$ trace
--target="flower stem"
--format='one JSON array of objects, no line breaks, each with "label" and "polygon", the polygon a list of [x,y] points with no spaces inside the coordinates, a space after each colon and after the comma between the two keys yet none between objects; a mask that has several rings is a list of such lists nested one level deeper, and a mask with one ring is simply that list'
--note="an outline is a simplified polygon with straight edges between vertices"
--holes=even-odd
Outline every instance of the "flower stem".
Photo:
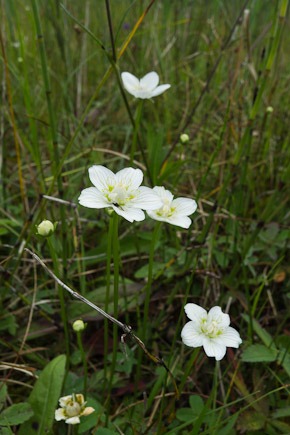
[{"label": "flower stem", "polygon": [[[65,345],[67,360],[66,366],[68,371],[68,369],[70,365],[70,345],[69,347],[70,340],[68,326],[68,322],[66,308],[63,288],[61,286],[57,286],[60,303],[61,320],[62,320],[64,332],[65,340]],[[59,269],[58,265],[59,263],[55,247],[53,243],[53,240],[54,236],[52,236],[47,238],[51,259],[52,257],[54,271],[55,271],[58,276],[59,274]]]},{"label": "flower stem", "polygon": [[148,278],[146,287],[145,302],[144,309],[143,332],[143,339],[146,340],[146,336],[148,332],[147,330],[147,326],[149,311],[149,306],[152,287],[153,269],[154,257],[155,247],[158,240],[159,232],[161,226],[161,222],[157,222],[154,229],[151,241],[150,248],[149,257],[148,274]]},{"label": "flower stem", "polygon": [[[108,232],[107,245],[107,253],[106,276],[106,288],[105,307],[105,311],[108,312],[108,308],[110,299],[111,275],[111,267],[112,247],[113,225],[113,217],[114,216],[110,215]],[[107,389],[106,383],[107,379],[108,347],[109,332],[108,327],[108,321],[105,317],[104,322],[104,380],[105,378],[104,384],[103,395]]]},{"label": "flower stem", "polygon": [[[115,319],[118,317],[118,310],[119,288],[119,250],[118,227],[118,214],[114,213],[113,215],[112,232],[112,250],[114,266],[114,292],[113,297],[114,307],[113,311]],[[109,386],[108,391],[109,395],[109,401],[111,395],[110,393],[112,388],[114,373],[116,365],[117,360],[118,340],[118,326],[114,324],[113,327],[113,347],[112,360],[110,374]]]},{"label": "flower stem", "polygon": [[78,331],[76,332],[77,336],[77,341],[79,349],[80,350],[83,364],[84,374],[84,383],[83,385],[84,397],[86,400],[87,392],[87,378],[88,372],[86,355],[84,349],[82,341],[82,336],[81,338],[82,331]]},{"label": "flower stem", "polygon": [[136,146],[138,137],[138,133],[141,121],[141,117],[143,109],[143,100],[141,99],[139,99],[136,111],[134,127],[134,130],[132,142],[130,157],[130,162],[131,166],[134,160],[134,156],[136,151]]}]

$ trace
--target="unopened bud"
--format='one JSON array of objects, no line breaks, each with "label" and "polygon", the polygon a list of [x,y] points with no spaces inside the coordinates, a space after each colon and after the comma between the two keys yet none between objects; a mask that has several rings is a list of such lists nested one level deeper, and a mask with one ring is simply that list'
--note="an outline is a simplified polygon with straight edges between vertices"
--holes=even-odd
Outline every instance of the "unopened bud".
[{"label": "unopened bud", "polygon": [[189,136],[185,133],[184,133],[180,135],[180,142],[183,144],[187,143],[189,140]]},{"label": "unopened bud", "polygon": [[50,236],[54,231],[55,229],[55,224],[48,220],[43,220],[37,227],[37,234],[44,237]]},{"label": "unopened bud", "polygon": [[85,329],[85,325],[83,321],[79,319],[79,320],[74,321],[73,326],[73,330],[76,332],[81,332]]},{"label": "unopened bud", "polygon": [[272,113],[274,110],[272,106],[268,106],[266,109],[267,114],[268,113]]}]

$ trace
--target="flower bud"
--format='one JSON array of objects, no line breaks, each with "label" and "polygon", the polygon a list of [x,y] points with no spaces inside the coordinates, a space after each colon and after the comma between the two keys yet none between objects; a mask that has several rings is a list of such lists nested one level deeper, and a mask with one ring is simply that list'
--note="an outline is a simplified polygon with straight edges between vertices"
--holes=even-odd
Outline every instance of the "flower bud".
[{"label": "flower bud", "polygon": [[55,226],[51,221],[47,220],[43,220],[37,227],[37,234],[44,237],[50,236],[54,231],[55,230]]},{"label": "flower bud", "polygon": [[268,106],[266,109],[267,114],[268,113],[272,113],[274,110],[272,106]]},{"label": "flower bud", "polygon": [[85,329],[85,325],[83,321],[80,319],[78,320],[76,320],[73,324],[73,330],[76,332],[81,332]]},{"label": "flower bud", "polygon": [[183,144],[187,143],[189,140],[189,136],[185,133],[184,133],[180,135],[180,142]]}]

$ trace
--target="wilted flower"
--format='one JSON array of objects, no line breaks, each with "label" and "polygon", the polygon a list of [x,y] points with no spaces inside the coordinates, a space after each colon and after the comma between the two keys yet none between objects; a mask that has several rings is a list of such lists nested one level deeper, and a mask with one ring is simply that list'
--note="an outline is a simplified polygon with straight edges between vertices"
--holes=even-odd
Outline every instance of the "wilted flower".
[{"label": "wilted flower", "polygon": [[173,194],[162,186],[154,186],[153,191],[157,193],[162,202],[162,206],[158,209],[147,211],[148,215],[152,218],[159,221],[162,221],[188,229],[191,223],[191,220],[188,216],[192,214],[196,211],[197,207],[196,202],[192,199],[182,197],[174,199]]},{"label": "wilted flower", "polygon": [[159,82],[159,75],[155,72],[151,72],[147,74],[142,78],[140,80],[129,72],[123,72],[121,75],[124,87],[128,92],[136,98],[145,99],[149,99],[153,97],[157,96],[161,94],[171,87],[170,83],[158,86]]},{"label": "wilted flower", "polygon": [[86,207],[99,209],[108,207],[112,209],[119,215],[131,222],[136,221],[141,221],[145,219],[145,215],[143,210],[152,210],[161,206],[161,201],[157,194],[151,188],[140,186],[143,180],[143,174],[140,169],[126,168],[121,170],[115,174],[104,166],[96,165],[89,169],[89,177],[94,187],[84,189],[78,199],[80,204]]},{"label": "wilted flower", "polygon": [[94,412],[94,408],[90,407],[85,407],[86,403],[82,394],[74,394],[66,396],[59,399],[59,404],[62,408],[58,408],[55,412],[55,418],[57,421],[64,420],[68,424],[80,424],[80,416],[87,416]]},{"label": "wilted flower", "polygon": [[44,220],[36,227],[37,229],[37,234],[44,237],[50,236],[54,231],[55,229],[55,224],[48,220]]},{"label": "wilted flower", "polygon": [[203,346],[205,352],[208,357],[214,357],[217,361],[222,359],[226,352],[226,347],[231,347],[238,348],[242,341],[238,332],[234,328],[230,327],[230,318],[228,314],[223,313],[220,307],[216,306],[210,309],[208,313],[204,308],[192,303],[190,303],[185,305],[184,309],[190,320],[183,328],[181,332],[181,337],[184,344],[191,347],[198,347]]}]

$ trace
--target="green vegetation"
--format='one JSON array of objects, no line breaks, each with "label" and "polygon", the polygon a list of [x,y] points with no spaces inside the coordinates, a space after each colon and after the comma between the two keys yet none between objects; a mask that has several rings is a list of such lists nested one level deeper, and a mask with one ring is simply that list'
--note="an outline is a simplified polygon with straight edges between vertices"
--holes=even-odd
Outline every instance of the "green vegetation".
[{"label": "green vegetation", "polygon": [[[74,0],[1,0],[1,60],[0,169],[0,256],[1,280],[0,303],[0,434],[172,434],[290,434],[290,349],[289,326],[290,165],[289,12],[288,0],[207,0],[110,0]],[[177,197],[194,198],[199,205],[188,230],[149,218],[132,223],[105,209],[90,209],[77,204],[80,191],[91,186],[87,170],[94,165],[104,165],[115,173],[128,166],[143,170],[145,187],[163,186]],[[238,349],[229,348],[222,361],[207,357],[203,349],[184,346],[180,332],[188,320],[184,311],[185,303],[195,303],[208,310],[217,305],[230,315],[231,323],[244,341]],[[170,89],[153,99],[137,100],[122,87],[121,73],[127,71],[140,78],[152,70],[158,72],[161,84],[172,84]],[[54,419],[61,397],[82,393],[92,413],[81,416],[79,424],[71,425]],[[74,322],[80,318],[86,324],[83,330],[72,329]],[[187,133],[190,141],[181,143],[180,134]],[[81,296],[74,298],[61,283]],[[37,227],[44,220],[52,221],[52,225]],[[100,308],[118,321],[103,317]]]}]

